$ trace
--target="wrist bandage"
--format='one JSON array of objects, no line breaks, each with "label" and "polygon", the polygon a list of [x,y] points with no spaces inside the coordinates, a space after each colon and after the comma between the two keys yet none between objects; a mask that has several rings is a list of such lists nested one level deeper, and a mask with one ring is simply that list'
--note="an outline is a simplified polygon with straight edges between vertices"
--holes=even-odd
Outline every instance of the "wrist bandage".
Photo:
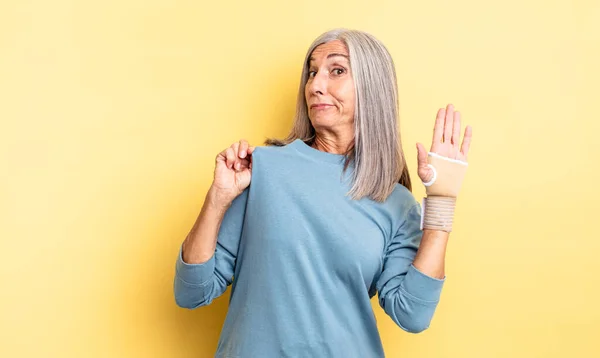
[{"label": "wrist bandage", "polygon": [[421,224],[421,230],[426,229],[443,230],[441,231],[451,232],[457,195],[458,194],[468,166],[467,162],[445,157],[433,152],[428,152],[428,166],[433,169],[434,176],[429,182],[425,183],[427,197],[422,200],[421,207],[422,211]]}]

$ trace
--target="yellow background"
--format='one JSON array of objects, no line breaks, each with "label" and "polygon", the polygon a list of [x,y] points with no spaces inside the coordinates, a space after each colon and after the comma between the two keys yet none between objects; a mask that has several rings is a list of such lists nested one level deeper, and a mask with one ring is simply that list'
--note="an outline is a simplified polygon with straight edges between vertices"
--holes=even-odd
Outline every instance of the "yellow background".
[{"label": "yellow background", "polygon": [[416,140],[429,147],[436,110],[452,102],[474,130],[469,169],[461,194],[447,258],[447,281],[431,328],[419,335],[407,334],[397,327],[373,301],[388,357],[600,357],[600,272],[598,222],[600,150],[598,146],[600,84],[600,3],[596,1],[368,1],[283,1],[220,2],[153,0],[66,1],[4,1],[0,4],[0,255],[0,357],[208,357],[214,354],[230,290],[210,306],[191,311],[176,307],[171,288],[177,249],[196,218],[212,178],[215,154],[242,137],[258,145],[268,136],[283,137],[290,128],[303,56],[311,41],[329,28],[344,27],[366,30],[382,40],[392,53],[398,73],[402,138],[418,199],[425,194],[416,174]]}]

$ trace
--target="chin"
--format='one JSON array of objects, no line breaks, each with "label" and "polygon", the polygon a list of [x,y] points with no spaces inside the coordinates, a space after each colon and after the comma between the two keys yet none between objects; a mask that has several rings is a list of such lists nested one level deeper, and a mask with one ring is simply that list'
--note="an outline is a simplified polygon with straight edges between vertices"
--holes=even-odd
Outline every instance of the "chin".
[{"label": "chin", "polygon": [[328,127],[332,125],[336,121],[335,118],[333,118],[327,117],[329,118],[325,118],[311,119],[311,124],[312,122],[313,127]]},{"label": "chin", "polygon": [[314,121],[319,122],[317,121],[329,122],[338,120],[338,116],[331,114],[330,114],[319,113],[308,117],[312,120],[310,121]]}]

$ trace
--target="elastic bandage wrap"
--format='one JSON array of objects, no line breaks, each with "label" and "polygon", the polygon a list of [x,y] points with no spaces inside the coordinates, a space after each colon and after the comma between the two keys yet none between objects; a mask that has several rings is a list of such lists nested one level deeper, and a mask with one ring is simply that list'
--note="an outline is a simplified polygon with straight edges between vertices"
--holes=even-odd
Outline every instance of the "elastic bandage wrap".
[{"label": "elastic bandage wrap", "polygon": [[427,197],[422,200],[421,207],[422,211],[421,224],[421,230],[426,229],[430,229],[451,232],[453,222],[456,200],[468,166],[467,162],[445,157],[433,152],[428,152],[428,166],[434,171],[434,176],[429,182],[425,183]]}]

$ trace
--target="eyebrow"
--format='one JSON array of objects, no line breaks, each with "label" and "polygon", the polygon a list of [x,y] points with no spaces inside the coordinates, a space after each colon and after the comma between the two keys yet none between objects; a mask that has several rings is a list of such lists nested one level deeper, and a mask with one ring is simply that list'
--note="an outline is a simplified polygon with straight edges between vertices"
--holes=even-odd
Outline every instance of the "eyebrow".
[{"label": "eyebrow", "polygon": [[[327,59],[334,57],[336,57],[340,56],[345,58],[349,60],[349,56],[345,54],[339,53],[332,53],[327,56]],[[312,56],[309,59],[309,63],[315,60]]]}]

